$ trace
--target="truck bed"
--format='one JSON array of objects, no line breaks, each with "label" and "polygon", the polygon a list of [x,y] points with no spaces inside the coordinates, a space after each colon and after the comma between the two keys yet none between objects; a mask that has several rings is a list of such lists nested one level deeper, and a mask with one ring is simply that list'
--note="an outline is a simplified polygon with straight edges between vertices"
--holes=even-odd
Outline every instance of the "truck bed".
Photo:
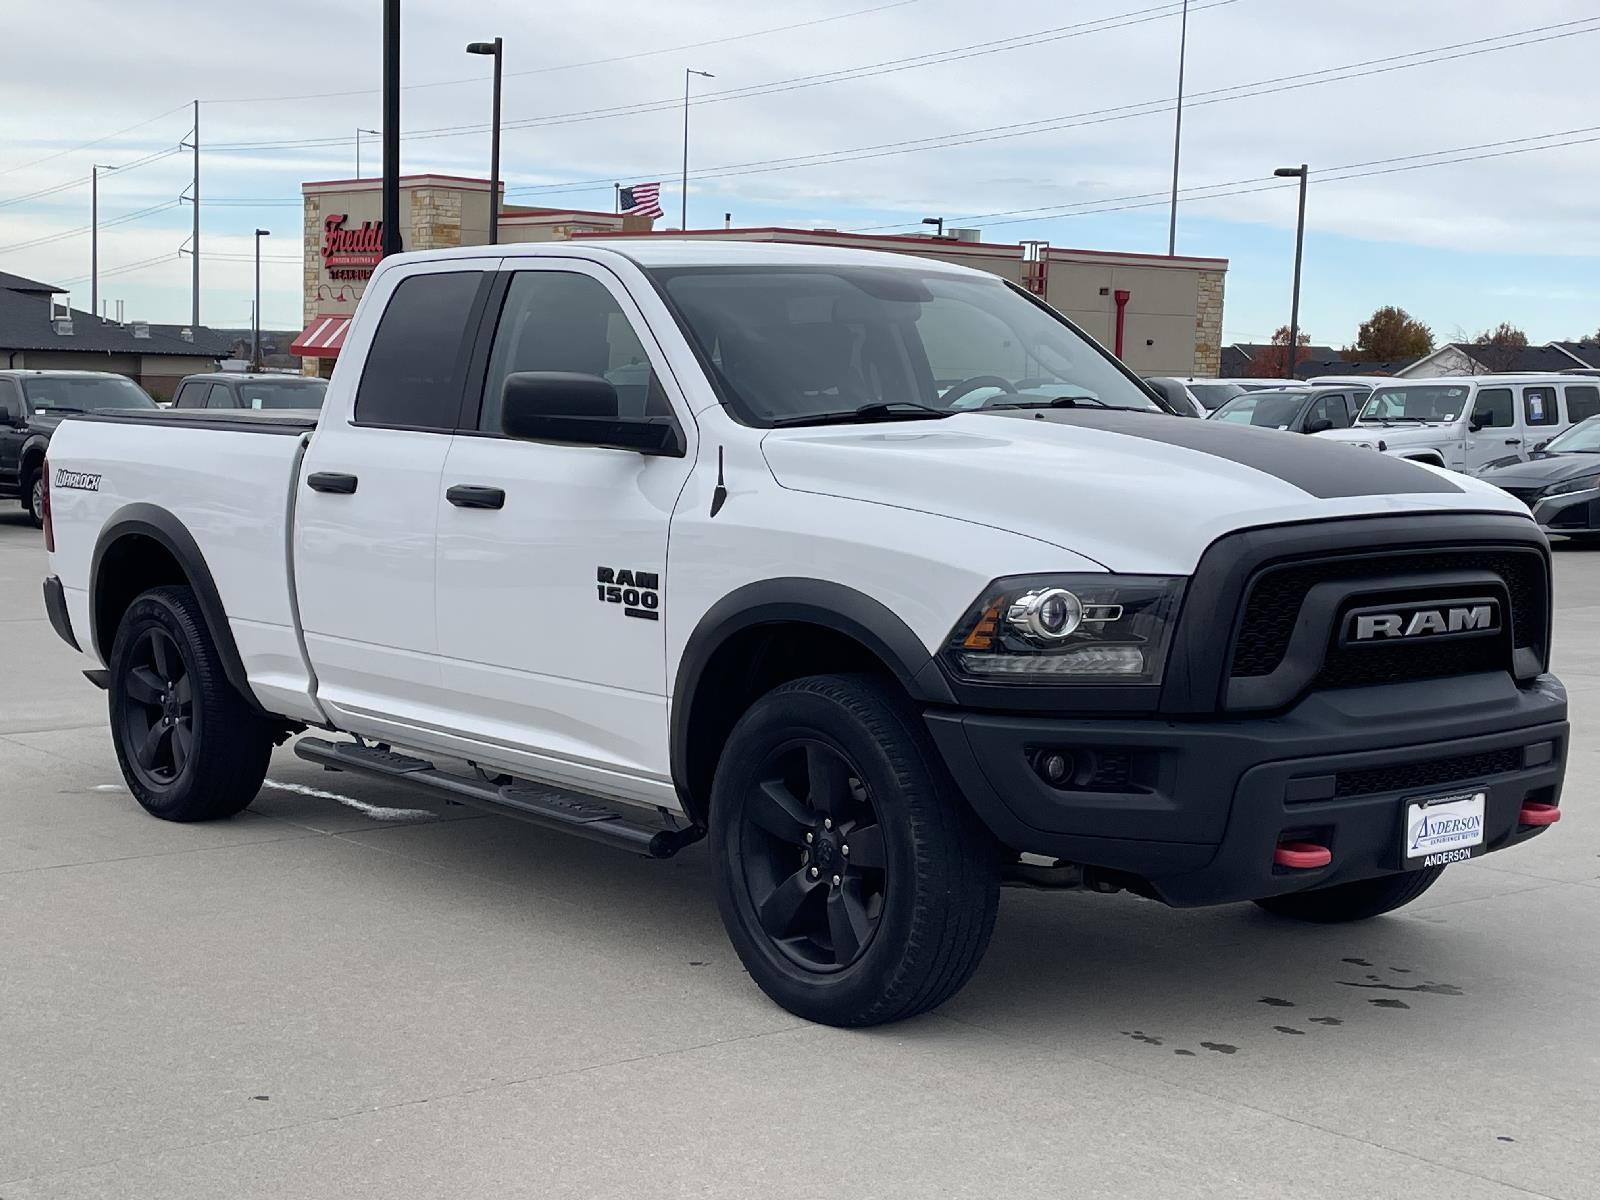
[{"label": "truck bed", "polygon": [[287,533],[303,439],[316,427],[316,412],[159,410],[106,412],[70,416],[54,434],[48,457],[55,547],[51,570],[61,578],[72,624],[87,655],[104,665],[113,631],[92,627],[89,598],[98,542],[112,527],[131,522],[160,522],[168,512],[192,537],[214,584],[256,698],[267,711],[309,718],[317,716],[310,698],[310,678],[295,628]]}]

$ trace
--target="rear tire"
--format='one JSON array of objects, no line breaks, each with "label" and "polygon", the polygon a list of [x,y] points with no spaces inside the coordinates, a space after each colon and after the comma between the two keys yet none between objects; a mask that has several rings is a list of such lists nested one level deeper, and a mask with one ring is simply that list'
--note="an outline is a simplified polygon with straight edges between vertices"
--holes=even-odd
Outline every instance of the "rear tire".
[{"label": "rear tire", "polygon": [[24,478],[21,494],[21,502],[35,528],[42,528],[44,522],[43,505],[43,477],[39,468],[35,468]]},{"label": "rear tire", "polygon": [[1418,898],[1436,882],[1446,868],[1439,866],[1420,870],[1256,900],[1256,904],[1275,915],[1307,922],[1329,924],[1365,920],[1396,910]]},{"label": "rear tire", "polygon": [[975,971],[991,936],[999,899],[996,845],[951,784],[914,710],[893,687],[863,674],[807,677],[782,685],[756,701],[730,734],[716,773],[711,804],[710,841],[719,906],[728,935],[751,977],[777,1004],[810,1021],[859,1028],[899,1020],[935,1008],[958,991]]},{"label": "rear tire", "polygon": [[273,744],[272,731],[226,680],[219,654],[193,591],[185,586],[162,586],[143,593],[126,609],[111,652],[109,698],[112,735],[118,762],[130,791],[149,814],[179,823],[234,817],[252,802],[264,779]]}]

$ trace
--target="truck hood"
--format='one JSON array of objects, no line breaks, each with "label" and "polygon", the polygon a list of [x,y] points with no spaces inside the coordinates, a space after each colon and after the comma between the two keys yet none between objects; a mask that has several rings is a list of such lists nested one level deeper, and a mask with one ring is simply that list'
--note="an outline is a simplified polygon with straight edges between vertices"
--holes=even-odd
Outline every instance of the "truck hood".
[{"label": "truck hood", "polygon": [[781,487],[931,513],[1021,534],[1071,551],[1117,572],[1189,574],[1210,542],[1239,528],[1342,516],[1491,510],[1528,517],[1527,508],[1501,491],[1467,477],[1305,435],[1154,414],[1081,408],[960,414],[943,420],[902,424],[772,430],[763,437],[762,452]]},{"label": "truck hood", "polygon": [[1458,436],[1455,425],[1446,423],[1413,424],[1409,423],[1387,425],[1365,424],[1350,428],[1325,431],[1313,436],[1333,442],[1339,442],[1375,449],[1380,441],[1388,448],[1419,446],[1437,446],[1442,441],[1453,440]]}]

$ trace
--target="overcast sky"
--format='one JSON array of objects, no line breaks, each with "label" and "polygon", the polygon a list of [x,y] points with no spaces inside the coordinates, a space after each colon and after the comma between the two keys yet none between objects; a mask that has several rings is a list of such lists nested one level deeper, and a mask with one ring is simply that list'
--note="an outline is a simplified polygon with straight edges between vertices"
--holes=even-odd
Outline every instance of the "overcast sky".
[{"label": "overcast sky", "polygon": [[[1152,0],[799,0],[788,6],[717,0],[617,0],[586,6],[405,0],[402,129],[447,132],[403,143],[402,170],[487,174],[488,60],[463,54],[465,42],[501,35],[506,42],[503,163],[512,201],[610,209],[612,181],[664,180],[665,225],[677,223],[684,67],[713,71],[692,111],[690,224],[784,224],[908,230],[929,214],[981,229],[990,242],[1044,237],[1057,246],[1165,252],[1180,5]],[[1295,190],[1269,186],[1275,166],[1312,166],[1301,325],[1318,341],[1342,345],[1377,304],[1400,303],[1446,340],[1509,319],[1537,341],[1593,334],[1600,325],[1600,111],[1593,102],[1600,10],[1592,0],[1416,0],[1191,0],[1181,185],[1201,191],[1179,205],[1178,251],[1229,258],[1224,339],[1261,341],[1288,318]],[[189,101],[201,100],[204,321],[238,326],[249,323],[251,230],[267,227],[263,311],[267,326],[299,328],[300,181],[353,175],[355,128],[380,125],[380,0],[140,0],[23,0],[8,7],[0,102],[0,269],[71,285],[75,305],[88,306],[90,164],[121,165],[174,147],[189,134]],[[189,210],[174,203],[190,177],[186,152],[102,178],[101,222],[154,210],[101,231],[101,293],[146,320],[187,321]],[[363,169],[377,170],[376,138],[363,144]]]}]

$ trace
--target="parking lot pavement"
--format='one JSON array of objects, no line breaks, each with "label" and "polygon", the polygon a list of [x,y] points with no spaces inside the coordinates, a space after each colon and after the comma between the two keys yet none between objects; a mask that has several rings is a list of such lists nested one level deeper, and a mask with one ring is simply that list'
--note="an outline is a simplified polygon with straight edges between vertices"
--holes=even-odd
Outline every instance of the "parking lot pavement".
[{"label": "parking lot pavement", "polygon": [[1600,829],[1595,713],[1600,709],[1600,552],[1557,548],[1557,668],[1572,689],[1575,736],[1562,824],[1528,846],[1458,868],[1403,914],[1345,928],[1287,926],[1247,906],[1179,913],[1127,896],[1007,892],[990,954],[969,988],[936,1014],[883,1030],[846,1032],[805,1025],[768,1003],[745,977],[719,926],[701,851],[659,864],[276,756],[262,797],[235,821],[185,827],[148,819],[122,787],[105,728],[104,700],[43,618],[39,536],[7,507],[0,531],[0,1197],[245,1198],[785,1196],[1409,1197],[1592,1197],[1599,1173]]}]

